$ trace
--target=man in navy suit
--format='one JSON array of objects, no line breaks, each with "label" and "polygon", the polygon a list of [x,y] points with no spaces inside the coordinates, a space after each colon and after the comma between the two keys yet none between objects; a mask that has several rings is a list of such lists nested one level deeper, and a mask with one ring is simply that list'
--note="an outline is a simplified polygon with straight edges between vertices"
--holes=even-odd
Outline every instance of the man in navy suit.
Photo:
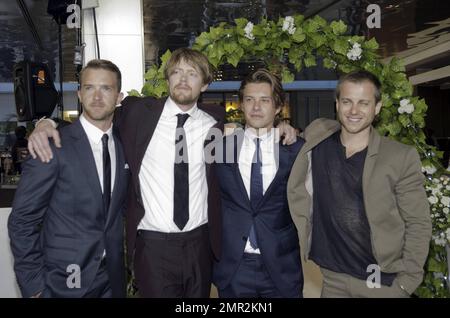
[{"label": "man in navy suit", "polygon": [[123,223],[128,173],[121,144],[113,129],[112,121],[116,103],[120,103],[123,96],[121,92],[121,73],[117,66],[107,60],[91,60],[80,74],[81,85],[78,95],[84,111],[80,118],[72,124],[60,129],[60,135],[65,147],[61,148],[52,147],[53,159],[47,164],[31,158],[24,164],[22,177],[16,194],[8,224],[11,247],[15,259],[14,268],[23,297],[125,297],[126,291],[123,243]]},{"label": "man in navy suit", "polygon": [[222,221],[222,256],[220,261],[215,263],[213,274],[213,280],[219,291],[219,297],[302,297],[303,280],[298,238],[296,228],[291,218],[288,206],[286,187],[292,165],[303,143],[301,139],[287,147],[280,144],[277,131],[273,128],[276,115],[280,112],[284,102],[284,94],[279,78],[264,69],[260,69],[248,76],[241,84],[239,92],[240,104],[245,116],[246,124],[245,131],[240,129],[224,139],[224,162],[216,165],[216,169],[221,191]]}]

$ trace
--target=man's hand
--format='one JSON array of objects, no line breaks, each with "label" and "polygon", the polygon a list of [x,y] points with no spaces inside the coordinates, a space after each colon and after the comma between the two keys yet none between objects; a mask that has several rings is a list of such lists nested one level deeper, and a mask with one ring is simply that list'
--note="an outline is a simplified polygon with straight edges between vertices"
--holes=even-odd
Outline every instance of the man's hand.
[{"label": "man's hand", "polygon": [[38,157],[43,162],[47,163],[53,158],[53,154],[49,144],[49,138],[53,138],[56,147],[61,148],[61,143],[59,133],[48,120],[42,120],[38,124],[33,132],[30,136],[28,142],[28,149],[32,157],[35,159]]},{"label": "man's hand", "polygon": [[280,122],[277,127],[279,129],[280,135],[280,136],[284,136],[284,138],[282,142],[283,145],[290,145],[296,142],[297,140],[297,133],[296,129],[285,122]]}]

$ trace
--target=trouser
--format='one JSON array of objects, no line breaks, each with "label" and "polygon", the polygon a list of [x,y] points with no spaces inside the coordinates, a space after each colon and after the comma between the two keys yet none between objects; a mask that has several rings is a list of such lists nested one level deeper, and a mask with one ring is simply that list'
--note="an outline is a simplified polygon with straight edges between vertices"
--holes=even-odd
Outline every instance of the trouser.
[{"label": "trouser", "polygon": [[370,288],[365,280],[355,278],[347,274],[334,272],[323,268],[320,269],[323,275],[323,285],[321,295],[322,298],[407,298],[411,296],[400,287],[399,283],[394,279],[391,286],[379,285],[380,288]]},{"label": "trouser", "polygon": [[276,287],[267,270],[260,254],[256,254],[244,253],[242,259],[236,272],[227,287],[219,291],[219,298],[280,298],[284,297],[295,298],[301,297],[299,290],[296,294],[283,296]]},{"label": "trouser", "polygon": [[139,230],[136,241],[135,260],[134,265],[137,289],[140,297],[151,298],[206,298],[210,296],[212,268],[212,255],[209,238],[208,225],[206,224],[188,232],[174,233],[167,233]]}]

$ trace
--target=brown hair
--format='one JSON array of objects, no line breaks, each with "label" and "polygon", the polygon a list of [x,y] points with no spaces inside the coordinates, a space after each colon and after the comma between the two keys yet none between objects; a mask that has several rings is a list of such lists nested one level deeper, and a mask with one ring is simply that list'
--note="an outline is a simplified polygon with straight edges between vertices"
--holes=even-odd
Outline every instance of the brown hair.
[{"label": "brown hair", "polygon": [[115,73],[117,78],[118,93],[119,92],[121,91],[121,72],[119,68],[115,64],[108,60],[98,59],[93,59],[88,62],[86,66],[84,66],[80,73],[80,84],[81,84],[83,73],[86,69],[101,69],[109,71]]},{"label": "brown hair", "polygon": [[252,73],[247,76],[241,83],[239,90],[239,101],[242,102],[243,100],[243,93],[246,86],[251,83],[267,83],[271,86],[272,90],[273,100],[276,108],[283,107],[285,100],[285,94],[282,87],[281,79],[276,75],[270,72],[266,69],[258,69]]},{"label": "brown hair", "polygon": [[210,84],[213,80],[213,70],[212,66],[205,55],[198,51],[193,50],[189,48],[180,48],[172,52],[171,56],[167,62],[164,71],[165,78],[168,80],[171,73],[174,67],[175,67],[183,60],[188,64],[196,69],[201,74],[202,78],[203,84]]},{"label": "brown hair", "polygon": [[375,88],[374,98],[377,104],[381,99],[381,84],[379,80],[375,75],[370,72],[363,70],[357,70],[359,71],[354,71],[344,75],[340,77],[337,86],[335,90],[336,99],[339,99],[340,95],[340,88],[343,83],[346,82],[358,83],[359,84],[365,81],[367,81],[373,84]]}]

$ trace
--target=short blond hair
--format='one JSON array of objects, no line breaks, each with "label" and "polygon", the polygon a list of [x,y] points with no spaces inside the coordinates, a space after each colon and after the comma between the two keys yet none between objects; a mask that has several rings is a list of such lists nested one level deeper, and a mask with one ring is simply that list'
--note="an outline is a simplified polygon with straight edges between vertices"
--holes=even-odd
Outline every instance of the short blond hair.
[{"label": "short blond hair", "polygon": [[199,72],[202,77],[203,84],[210,84],[213,80],[213,68],[204,54],[198,51],[193,50],[189,48],[179,48],[173,52],[167,63],[165,68],[164,73],[166,80],[168,80],[171,73],[174,68],[183,60],[188,64],[193,67]]}]

